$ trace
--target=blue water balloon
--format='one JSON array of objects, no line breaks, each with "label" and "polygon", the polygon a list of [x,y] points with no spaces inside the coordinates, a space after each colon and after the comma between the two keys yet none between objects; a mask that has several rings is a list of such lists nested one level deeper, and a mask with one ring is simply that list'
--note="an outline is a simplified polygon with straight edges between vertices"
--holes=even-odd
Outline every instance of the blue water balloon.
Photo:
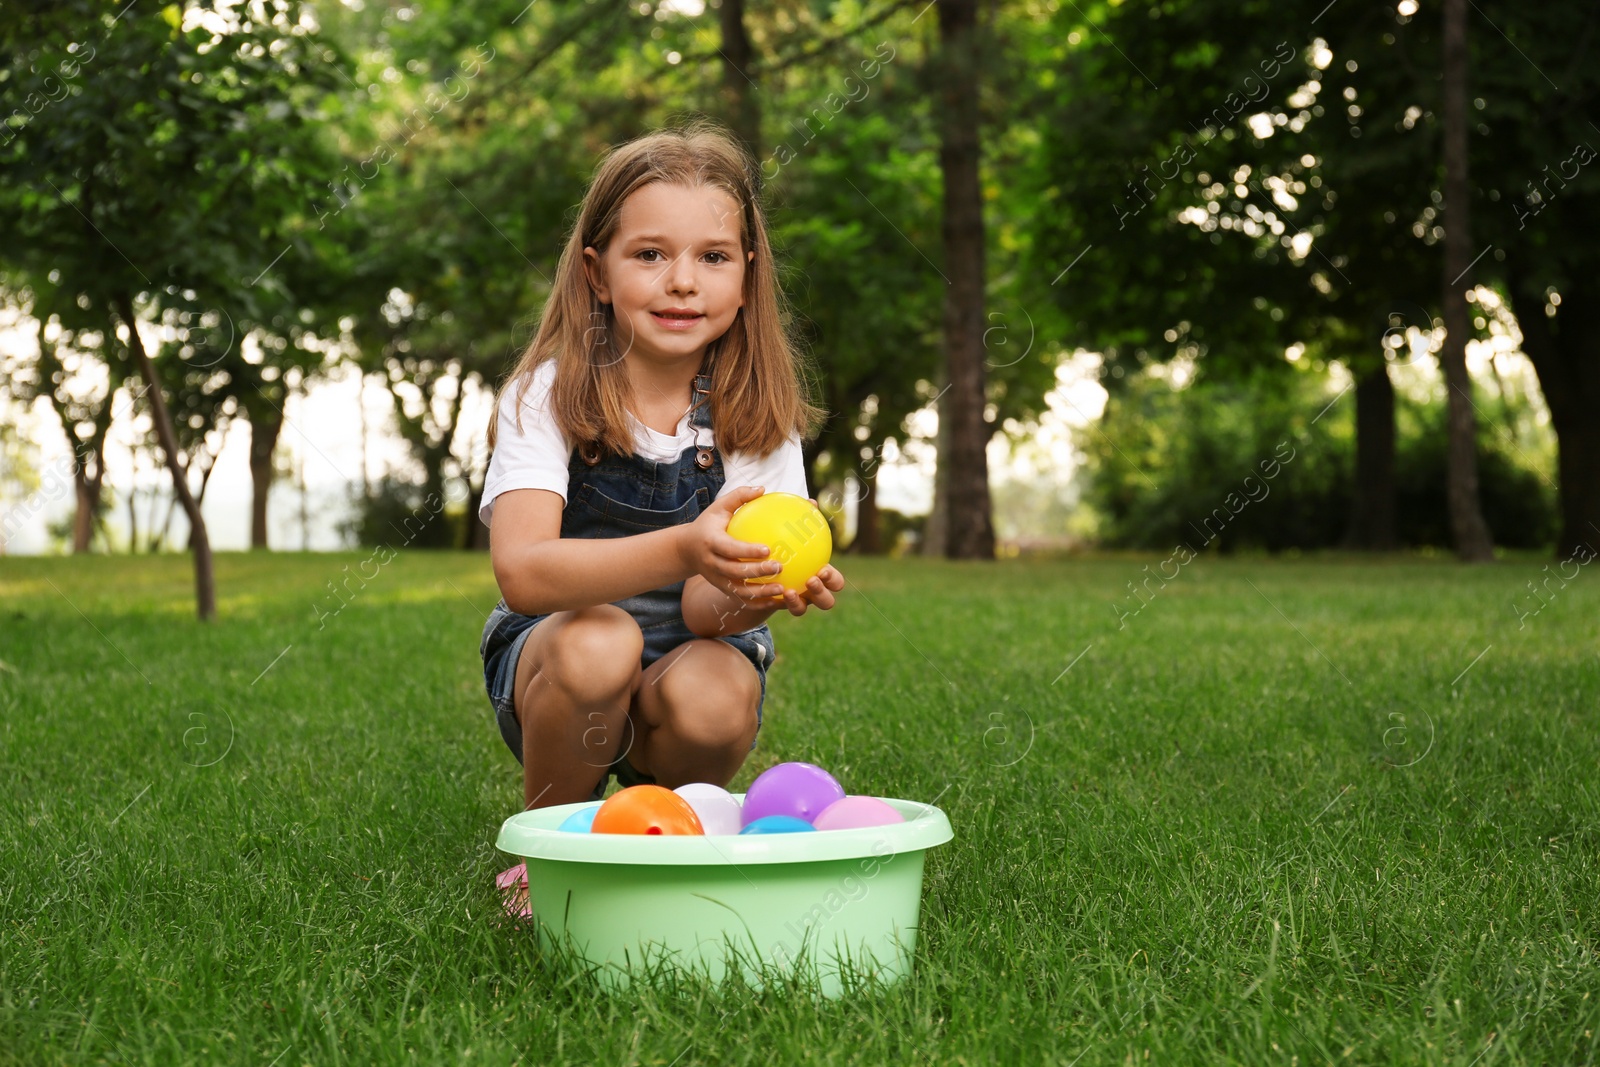
[{"label": "blue water balloon", "polygon": [[558,830],[567,832],[586,833],[592,832],[592,825],[600,805],[594,804],[578,810],[570,815],[559,825]]},{"label": "blue water balloon", "polygon": [[740,835],[754,835],[814,831],[814,826],[802,819],[786,815],[769,815],[754,820],[740,830]]}]

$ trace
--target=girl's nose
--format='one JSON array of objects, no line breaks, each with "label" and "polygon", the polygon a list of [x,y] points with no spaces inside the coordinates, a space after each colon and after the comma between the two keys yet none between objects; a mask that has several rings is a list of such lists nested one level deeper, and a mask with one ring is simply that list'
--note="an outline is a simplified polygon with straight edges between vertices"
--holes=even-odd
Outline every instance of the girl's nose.
[{"label": "girl's nose", "polygon": [[686,253],[680,253],[668,266],[667,285],[673,291],[695,291],[696,285],[695,265],[693,259]]}]

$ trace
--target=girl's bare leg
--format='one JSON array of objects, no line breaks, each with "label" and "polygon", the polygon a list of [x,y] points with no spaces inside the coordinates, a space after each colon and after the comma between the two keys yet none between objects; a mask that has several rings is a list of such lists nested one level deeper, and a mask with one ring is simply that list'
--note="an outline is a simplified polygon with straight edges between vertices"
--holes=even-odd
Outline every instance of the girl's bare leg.
[{"label": "girl's bare leg", "polygon": [[515,710],[522,729],[525,803],[528,809],[586,800],[633,732],[628,713],[641,680],[642,635],[634,619],[623,609],[609,604],[555,613],[532,628],[517,664]]},{"label": "girl's bare leg", "polygon": [[761,693],[760,679],[752,663],[732,645],[713,638],[700,638],[681,644],[641,673],[632,714],[636,734],[626,756],[633,767],[669,789],[695,781],[725,786],[741,768],[757,731],[757,708]]}]

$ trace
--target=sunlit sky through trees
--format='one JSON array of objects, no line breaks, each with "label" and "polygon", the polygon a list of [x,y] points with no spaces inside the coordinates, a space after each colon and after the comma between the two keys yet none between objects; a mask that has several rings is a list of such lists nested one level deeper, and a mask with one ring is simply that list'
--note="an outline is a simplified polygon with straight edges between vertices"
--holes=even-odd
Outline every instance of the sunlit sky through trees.
[{"label": "sunlit sky through trees", "polygon": [[[360,491],[363,459],[361,410],[367,421],[366,475],[373,482],[389,472],[409,472],[412,461],[392,425],[390,393],[373,379],[360,391],[355,369],[346,365],[289,402],[279,448],[279,470],[270,503],[270,543],[276,549],[335,549],[346,544],[338,525],[350,512],[350,498]],[[1063,359],[1048,416],[1035,426],[1015,427],[1016,445],[1002,432],[990,443],[989,456],[995,486],[1017,485],[1022,499],[1048,494],[1070,501],[1075,494],[1072,481],[1081,461],[1073,436],[1100,416],[1107,394],[1098,381],[1101,361],[1093,353]],[[150,440],[148,415],[128,416],[125,396],[107,442],[108,488],[114,499],[106,517],[114,539],[127,537],[129,488],[133,487],[141,532],[165,521],[171,498],[170,483],[152,448],[133,449],[134,442]],[[249,426],[236,423],[227,433],[204,505],[214,544],[223,550],[248,548],[251,486],[248,467]],[[904,452],[890,444],[880,468],[880,505],[910,514],[925,514],[931,502],[937,417],[930,407],[913,416],[909,427],[918,439]],[[1497,332],[1490,340],[1471,343],[1468,361],[1481,389],[1508,388],[1534,406],[1540,424],[1548,422],[1532,371],[1509,332]],[[12,411],[25,439],[37,445],[36,468],[70,474],[68,446],[56,420],[40,400],[34,411]],[[47,529],[71,517],[73,501],[69,490],[40,510],[4,549],[15,555],[59,551]],[[1420,400],[1443,393],[1437,365],[1420,336],[1414,336],[1416,359],[1394,370],[1397,390]],[[460,457],[484,448],[483,436],[490,409],[489,396],[470,382],[455,451]],[[1002,503],[997,506],[997,522],[1007,537],[1042,537]],[[32,328],[0,331],[0,348],[13,351],[33,346]],[[1192,369],[1181,362],[1161,371],[1175,387],[1185,385]],[[1335,363],[1329,378],[1330,400],[1348,385],[1348,375]],[[169,544],[182,545],[186,530],[181,511],[173,517]],[[846,499],[846,514],[853,523],[853,501]]]}]

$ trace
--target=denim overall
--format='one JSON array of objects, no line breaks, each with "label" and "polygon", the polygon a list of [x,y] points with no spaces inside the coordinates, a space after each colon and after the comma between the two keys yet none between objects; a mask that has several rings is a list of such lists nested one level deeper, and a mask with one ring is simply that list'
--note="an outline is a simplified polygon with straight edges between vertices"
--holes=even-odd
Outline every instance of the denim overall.
[{"label": "denim overall", "polygon": [[[569,483],[560,532],[561,538],[608,538],[634,535],[694,521],[713,501],[726,480],[722,460],[715,447],[698,445],[702,429],[711,429],[710,375],[703,371],[694,380],[694,403],[689,418],[698,444],[683,451],[674,461],[658,462],[638,456],[603,455],[582,444],[569,457]],[[522,731],[514,712],[516,666],[528,633],[549,614],[527,616],[509,610],[503,598],[488,616],[480,644],[486,687],[502,737],[520,764],[523,750]],[[647,668],[678,645],[696,638],[683,621],[681,600],[684,582],[680,582],[613,602],[636,619],[644,639],[640,669]],[[766,672],[776,654],[770,628],[764,623],[755,629],[718,638],[742,652],[755,668],[760,679],[761,699],[757,709],[758,733],[766,688]],[[623,787],[653,780],[638,773],[624,757],[634,735],[628,730],[621,752],[600,780],[594,795],[600,799],[613,772]]]}]

